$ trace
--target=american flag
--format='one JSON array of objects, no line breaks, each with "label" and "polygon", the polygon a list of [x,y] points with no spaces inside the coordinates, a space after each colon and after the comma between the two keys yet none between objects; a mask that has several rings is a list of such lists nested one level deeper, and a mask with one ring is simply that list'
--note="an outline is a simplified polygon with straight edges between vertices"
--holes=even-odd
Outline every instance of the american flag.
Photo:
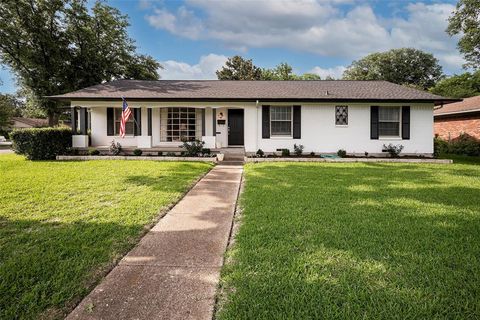
[{"label": "american flag", "polygon": [[120,129],[120,136],[123,138],[125,135],[125,129],[126,123],[131,115],[131,111],[124,97],[122,97],[123,102],[121,118]]}]

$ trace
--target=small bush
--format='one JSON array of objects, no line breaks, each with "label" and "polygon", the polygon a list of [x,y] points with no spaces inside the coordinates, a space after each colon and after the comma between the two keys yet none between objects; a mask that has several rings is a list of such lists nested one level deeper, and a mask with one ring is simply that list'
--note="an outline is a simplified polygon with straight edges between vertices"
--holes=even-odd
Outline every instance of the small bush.
[{"label": "small bush", "polygon": [[89,155],[93,156],[97,156],[100,155],[100,151],[96,149],[89,149]]},{"label": "small bush", "polygon": [[110,153],[116,156],[120,154],[122,150],[122,148],[121,144],[117,142],[116,144],[114,140],[113,139],[109,148]]},{"label": "small bush", "polygon": [[448,153],[449,149],[449,147],[448,142],[445,141],[438,137],[435,137],[434,140],[434,157],[438,157],[440,154],[444,153]]},{"label": "small bush", "polygon": [[290,150],[288,149],[282,149],[281,153],[283,157],[287,157],[290,156]]},{"label": "small bush", "polygon": [[313,152],[310,152],[310,156],[315,156],[315,152],[311,151]]},{"label": "small bush", "polygon": [[341,149],[337,151],[337,155],[342,158],[345,158],[347,154],[346,150],[342,149]]},{"label": "small bush", "polygon": [[203,147],[205,143],[205,142],[199,140],[195,140],[193,141],[184,141],[182,147],[183,148],[185,149],[184,154],[186,156],[195,157],[201,155]]},{"label": "small bush", "polygon": [[174,157],[177,155],[173,152],[167,152],[166,155],[168,157]]},{"label": "small bush", "polygon": [[143,152],[141,149],[134,149],[133,151],[133,155],[136,156],[141,156]]},{"label": "small bush", "polygon": [[460,136],[452,140],[448,145],[448,153],[459,154],[459,155],[478,156],[480,155],[480,141],[471,136],[467,134],[461,134]]},{"label": "small bush", "polygon": [[264,157],[265,155],[264,151],[262,149],[258,149],[256,152],[256,155],[259,157]]},{"label": "small bush", "polygon": [[296,156],[301,156],[303,154],[304,146],[300,144],[299,145],[295,144],[294,145],[294,152]]},{"label": "small bush", "polygon": [[202,148],[201,153],[203,156],[210,156],[211,153],[211,149],[209,148]]},{"label": "small bush", "polygon": [[368,157],[369,154],[366,150],[364,153],[365,157]]},{"label": "small bush", "polygon": [[17,154],[21,154],[30,160],[50,160],[55,159],[57,155],[67,154],[72,145],[72,133],[70,128],[30,128],[26,129],[15,130],[9,135],[13,143],[12,147]]},{"label": "small bush", "polygon": [[383,149],[390,154],[391,157],[398,157],[404,148],[404,146],[399,144],[399,145],[388,144],[390,145],[386,146],[388,145],[383,145]]}]

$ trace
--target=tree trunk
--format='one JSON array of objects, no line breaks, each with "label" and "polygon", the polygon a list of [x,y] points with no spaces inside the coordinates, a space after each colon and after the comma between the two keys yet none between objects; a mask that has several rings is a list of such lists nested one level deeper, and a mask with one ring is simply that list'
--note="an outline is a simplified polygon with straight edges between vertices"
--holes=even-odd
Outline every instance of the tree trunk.
[{"label": "tree trunk", "polygon": [[51,111],[49,112],[48,113],[48,121],[49,127],[57,126],[59,121],[59,115],[56,113]]}]

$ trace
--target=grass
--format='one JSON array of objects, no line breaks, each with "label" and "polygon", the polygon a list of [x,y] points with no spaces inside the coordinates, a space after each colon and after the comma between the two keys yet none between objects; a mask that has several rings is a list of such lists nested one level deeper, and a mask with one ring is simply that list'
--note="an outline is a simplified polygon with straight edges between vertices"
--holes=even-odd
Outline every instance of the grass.
[{"label": "grass", "polygon": [[15,155],[0,155],[0,319],[13,319],[60,318],[80,300],[116,261],[135,245],[147,226],[158,218],[160,211],[179,198],[193,182],[210,168],[211,164],[197,163],[138,161],[38,162],[27,161]]},{"label": "grass", "polygon": [[241,199],[242,211],[240,229],[222,272],[221,285],[223,293],[216,317],[221,320],[236,319],[480,319],[480,168],[478,159],[459,157],[454,165],[402,164],[316,164],[268,163],[247,165],[245,189]]}]

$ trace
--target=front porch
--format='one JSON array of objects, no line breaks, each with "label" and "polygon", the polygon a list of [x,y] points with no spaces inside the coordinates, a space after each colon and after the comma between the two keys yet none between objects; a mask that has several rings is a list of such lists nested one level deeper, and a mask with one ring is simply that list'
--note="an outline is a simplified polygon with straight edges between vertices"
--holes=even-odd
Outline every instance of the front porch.
[{"label": "front porch", "polygon": [[204,147],[209,149],[213,152],[219,153],[221,149],[234,146],[244,147],[244,118],[245,110],[241,107],[201,106],[187,107],[183,106],[153,107],[136,106],[133,102],[129,105],[132,110],[132,115],[126,125],[126,135],[122,138],[119,134],[121,111],[121,107],[95,106],[84,107],[80,106],[72,107],[72,122],[73,131],[72,146],[80,150],[93,147],[101,151],[107,150],[112,142],[120,143],[124,150],[135,149],[140,149],[147,153],[170,152],[180,152],[183,141],[190,141],[199,140],[205,143]]}]

